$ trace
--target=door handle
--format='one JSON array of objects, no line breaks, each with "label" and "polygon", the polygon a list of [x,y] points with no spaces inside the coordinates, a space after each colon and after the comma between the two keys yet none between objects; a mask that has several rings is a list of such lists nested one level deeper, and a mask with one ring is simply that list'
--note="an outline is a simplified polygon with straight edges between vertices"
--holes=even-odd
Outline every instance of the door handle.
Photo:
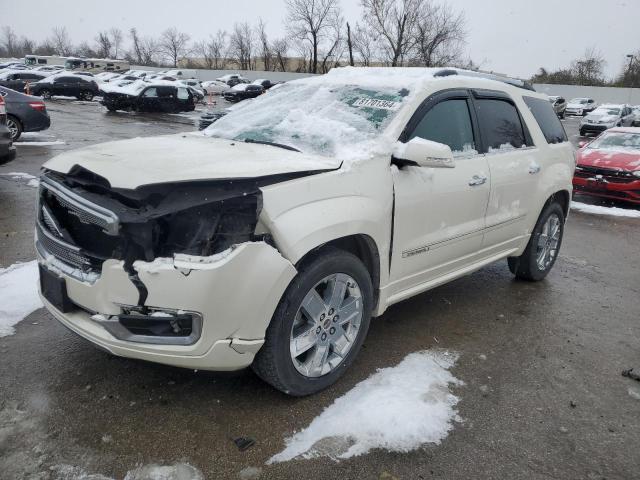
[{"label": "door handle", "polygon": [[530,165],[528,170],[529,174],[536,174],[541,171],[541,167],[539,164],[535,163]]},{"label": "door handle", "polygon": [[487,180],[487,177],[483,175],[474,175],[468,183],[469,186],[479,186],[485,184]]}]

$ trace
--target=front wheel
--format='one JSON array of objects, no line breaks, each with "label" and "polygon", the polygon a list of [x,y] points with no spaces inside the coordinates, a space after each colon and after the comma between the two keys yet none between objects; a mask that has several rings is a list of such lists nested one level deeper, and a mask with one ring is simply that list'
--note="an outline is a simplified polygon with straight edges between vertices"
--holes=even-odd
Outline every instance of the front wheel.
[{"label": "front wheel", "polygon": [[555,263],[561,246],[564,232],[565,216],[562,207],[554,201],[546,207],[541,214],[532,233],[526,248],[521,256],[508,258],[509,269],[517,278],[532,281],[539,281],[545,278]]},{"label": "front wheel", "polygon": [[86,101],[92,101],[94,97],[94,96],[93,92],[87,90],[82,93],[82,98]]},{"label": "front wheel", "polygon": [[314,258],[302,264],[297,275],[287,289],[278,306],[266,333],[265,344],[257,354],[252,366],[257,375],[276,388],[290,395],[301,396],[315,393],[333,384],[353,362],[367,334],[373,305],[373,289],[371,279],[365,266],[357,257],[347,252],[333,248],[326,248],[316,253]]},{"label": "front wheel", "polygon": [[50,99],[52,95],[51,96],[51,91],[47,89],[42,89],[40,92],[40,96],[44,99]]}]

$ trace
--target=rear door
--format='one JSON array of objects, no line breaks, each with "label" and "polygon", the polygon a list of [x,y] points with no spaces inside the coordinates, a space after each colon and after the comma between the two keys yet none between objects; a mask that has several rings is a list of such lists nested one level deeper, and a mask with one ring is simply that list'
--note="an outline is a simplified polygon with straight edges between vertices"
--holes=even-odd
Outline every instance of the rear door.
[{"label": "rear door", "polygon": [[485,156],[478,153],[478,130],[467,90],[450,90],[436,94],[425,101],[416,111],[399,140],[406,142],[415,136],[447,145],[454,151],[455,168],[393,167],[392,174],[394,183],[395,201],[394,229],[391,273],[393,294],[432,280],[469,264],[476,258],[481,247],[487,204],[490,192],[489,168]]},{"label": "rear door", "polygon": [[[509,242],[517,242],[526,232],[528,224],[527,218],[534,204],[535,194],[543,165],[537,161],[537,151],[524,121],[515,103],[509,95],[503,92],[488,90],[473,90],[473,101],[477,113],[482,142],[482,151],[486,156],[491,176],[491,190],[486,217],[486,229],[483,242],[485,248],[503,245],[507,249]],[[554,111],[549,103],[550,111]]]},{"label": "rear door", "polygon": [[157,87],[149,87],[143,91],[139,98],[139,109],[146,112],[152,112],[159,111],[159,101],[158,96]]}]

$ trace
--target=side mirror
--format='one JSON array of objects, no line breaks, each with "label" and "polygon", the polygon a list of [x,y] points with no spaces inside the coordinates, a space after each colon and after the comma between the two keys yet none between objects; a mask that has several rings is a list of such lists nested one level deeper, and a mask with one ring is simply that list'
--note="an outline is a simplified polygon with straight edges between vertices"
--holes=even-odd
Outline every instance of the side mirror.
[{"label": "side mirror", "polygon": [[405,143],[397,142],[393,152],[393,159],[401,166],[410,165],[434,168],[452,168],[456,166],[451,148],[447,145],[423,139],[418,137],[413,137],[409,142]]}]

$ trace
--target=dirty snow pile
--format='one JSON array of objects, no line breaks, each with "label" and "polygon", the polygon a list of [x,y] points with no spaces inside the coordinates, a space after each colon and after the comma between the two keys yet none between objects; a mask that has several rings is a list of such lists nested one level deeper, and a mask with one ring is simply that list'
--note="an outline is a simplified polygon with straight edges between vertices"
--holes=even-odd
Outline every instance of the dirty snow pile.
[{"label": "dirty snow pile", "polygon": [[22,320],[31,313],[43,306],[38,295],[37,282],[38,284],[38,271],[37,260],[26,263],[19,263],[12,265],[6,269],[0,268],[0,337],[11,335],[15,333],[13,326]]},{"label": "dirty snow pile", "polygon": [[10,172],[5,174],[0,174],[0,176],[9,177],[13,180],[20,181],[27,181],[27,185],[31,187],[39,187],[39,181],[37,177],[33,175],[27,173],[21,172]]},{"label": "dirty snow pile", "polygon": [[410,354],[397,366],[380,370],[367,379],[361,382],[327,408],[304,429],[286,440],[286,448],[267,462],[272,463],[287,461],[297,457],[309,458],[321,456],[327,456],[335,460],[361,455],[378,448],[399,452],[411,451],[429,443],[440,443],[452,429],[454,421],[460,421],[455,407],[459,399],[449,391],[449,385],[463,385],[449,371],[457,359],[457,354],[440,351],[423,351]]},{"label": "dirty snow pile", "polygon": [[[127,472],[123,480],[204,480],[203,474],[196,468],[186,463],[176,463],[178,464],[167,466],[162,466],[153,464],[141,466]],[[89,474],[83,468],[67,465],[57,465],[50,468],[59,476],[56,478],[62,478],[66,480],[113,480],[112,478],[99,474]]]},{"label": "dirty snow pile", "polygon": [[640,218],[640,211],[638,210],[627,209],[616,207],[608,207],[588,204],[572,201],[571,204],[571,210],[577,211],[583,213],[589,214],[604,215],[633,218]]}]

